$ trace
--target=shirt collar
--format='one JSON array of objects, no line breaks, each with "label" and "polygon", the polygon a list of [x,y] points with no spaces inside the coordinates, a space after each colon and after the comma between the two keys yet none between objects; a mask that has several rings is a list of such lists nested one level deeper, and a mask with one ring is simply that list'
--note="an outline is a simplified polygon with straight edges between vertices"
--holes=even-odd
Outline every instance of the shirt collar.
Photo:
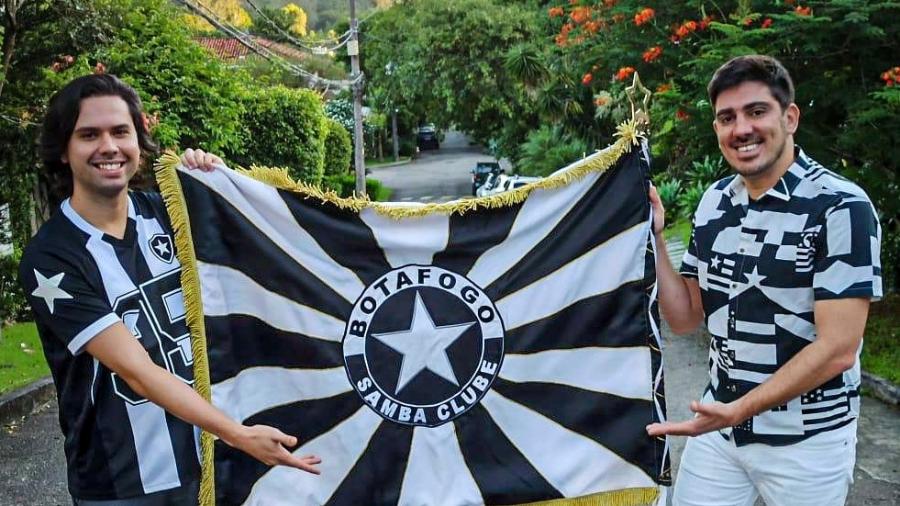
[{"label": "shirt collar", "polygon": [[[785,173],[776,183],[775,185],[763,194],[759,199],[768,196],[787,202],[791,199],[792,192],[803,177],[806,171],[804,167],[808,164],[808,158],[801,148],[796,147],[795,156],[794,160]],[[728,185],[726,189],[733,205],[747,205],[749,202],[749,196],[742,176],[737,174]]]}]

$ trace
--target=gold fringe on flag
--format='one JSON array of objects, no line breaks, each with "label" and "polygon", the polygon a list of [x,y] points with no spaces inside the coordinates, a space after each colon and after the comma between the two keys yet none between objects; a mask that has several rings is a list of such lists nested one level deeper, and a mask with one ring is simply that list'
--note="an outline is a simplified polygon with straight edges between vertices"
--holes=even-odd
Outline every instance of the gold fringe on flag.
[{"label": "gold fringe on flag", "polygon": [[[530,193],[538,189],[549,189],[562,187],[591,173],[603,173],[615,164],[620,157],[639,144],[642,133],[632,120],[618,126],[616,135],[619,139],[613,144],[605,149],[569,166],[567,170],[513,190],[486,197],[470,198],[444,203],[430,203],[422,205],[389,205],[358,196],[342,198],[336,192],[303,182],[294,180],[285,168],[278,168],[253,166],[249,169],[235,169],[240,173],[280,189],[295,192],[309,198],[332,204],[341,209],[358,213],[364,209],[371,208],[379,214],[395,219],[418,217],[434,214],[462,214],[480,208],[500,208],[523,202]],[[157,164],[157,173],[175,168],[180,161],[172,155],[162,157]]]},{"label": "gold fringe on flag", "polygon": [[[211,402],[211,391],[204,319],[201,298],[200,284],[187,209],[179,179],[175,168],[180,162],[179,158],[171,153],[166,153],[159,159],[155,168],[157,180],[166,205],[174,232],[177,256],[181,265],[181,282],[186,313],[187,324],[191,335],[191,343],[194,362],[194,388],[206,401]],[[203,430],[201,434],[201,467],[202,471],[198,502],[200,506],[215,506],[214,455],[214,435]]]},{"label": "gold fringe on flag", "polygon": [[575,498],[564,498],[545,501],[541,501],[518,505],[516,506],[648,506],[654,504],[659,496],[659,490],[654,487],[642,487],[602,492]]},{"label": "gold fringe on flag", "polygon": [[[293,180],[286,169],[261,167],[236,170],[259,181],[281,189],[299,193],[303,196],[332,204],[342,209],[357,212],[370,207],[380,214],[396,219],[426,216],[433,213],[444,214],[462,214],[480,208],[499,208],[523,202],[533,190],[559,188],[595,172],[603,173],[614,165],[622,156],[640,143],[639,139],[643,134],[633,120],[622,124],[617,129],[617,141],[607,148],[571,165],[564,171],[516,189],[496,195],[437,204],[433,203],[417,206],[398,206],[375,202],[363,197],[341,198],[336,192]],[[169,152],[161,156],[155,166],[156,178],[166,205],[175,235],[177,255],[181,265],[181,280],[188,326],[190,331],[194,364],[194,388],[206,401],[211,401],[211,389],[200,284],[187,209],[176,168],[180,163],[179,156]],[[529,503],[521,506],[637,506],[654,503],[658,495],[658,488],[648,487],[603,492],[582,497]],[[201,439],[201,457],[202,473],[199,497],[199,506],[215,506],[215,488],[213,454],[215,436],[202,430]]]}]

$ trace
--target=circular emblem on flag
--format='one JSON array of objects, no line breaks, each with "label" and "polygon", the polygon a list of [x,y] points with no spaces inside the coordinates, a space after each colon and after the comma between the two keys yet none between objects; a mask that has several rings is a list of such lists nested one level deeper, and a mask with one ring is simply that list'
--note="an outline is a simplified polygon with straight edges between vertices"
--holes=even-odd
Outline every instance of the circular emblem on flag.
[{"label": "circular emblem on flag", "polygon": [[346,326],[343,341],[344,363],[351,383],[366,405],[384,418],[399,424],[432,427],[444,424],[462,415],[478,403],[491,386],[501,367],[504,347],[504,326],[496,307],[483,290],[463,275],[430,265],[408,265],[390,271],[367,287],[356,302]]}]

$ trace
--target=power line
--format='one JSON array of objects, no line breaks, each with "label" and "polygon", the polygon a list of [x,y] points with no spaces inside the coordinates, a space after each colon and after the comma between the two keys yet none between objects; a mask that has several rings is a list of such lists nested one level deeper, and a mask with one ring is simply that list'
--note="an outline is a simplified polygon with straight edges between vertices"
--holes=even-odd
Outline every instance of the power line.
[{"label": "power line", "polygon": [[271,19],[251,0],[245,0],[257,13],[263,19],[270,25],[280,34],[286,38],[294,45],[307,50],[315,54],[322,54],[339,49],[345,45],[350,39],[351,33],[349,29],[336,39],[330,39],[329,42],[337,41],[337,45],[329,47],[320,44],[316,46],[309,46],[294,37],[279,26]]},{"label": "power line", "polygon": [[310,86],[315,87],[323,84],[327,87],[348,88],[360,80],[359,76],[353,80],[336,80],[326,79],[304,69],[298,65],[286,60],[276,53],[255,41],[250,35],[231,25],[219,20],[215,12],[198,0],[196,0],[197,6],[187,0],[176,0],[193,12],[201,16],[219,30],[235,38],[238,42],[265,59],[299,76],[306,78]]}]

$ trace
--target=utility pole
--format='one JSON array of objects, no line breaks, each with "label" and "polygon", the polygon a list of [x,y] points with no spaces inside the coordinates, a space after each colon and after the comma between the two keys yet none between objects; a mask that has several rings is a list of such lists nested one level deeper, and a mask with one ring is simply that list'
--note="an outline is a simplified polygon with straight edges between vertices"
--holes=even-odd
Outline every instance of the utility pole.
[{"label": "utility pole", "polygon": [[347,50],[351,60],[351,78],[353,94],[354,134],[354,162],[356,174],[356,192],[358,196],[365,196],[366,192],[365,175],[364,143],[362,117],[362,101],[363,81],[360,68],[359,55],[358,22],[356,15],[356,0],[350,0],[350,39],[347,46]]},{"label": "utility pole", "polygon": [[396,163],[399,159],[399,142],[398,138],[397,117],[397,108],[392,105],[392,111],[391,109],[392,118],[392,130],[393,152],[393,159]]}]

